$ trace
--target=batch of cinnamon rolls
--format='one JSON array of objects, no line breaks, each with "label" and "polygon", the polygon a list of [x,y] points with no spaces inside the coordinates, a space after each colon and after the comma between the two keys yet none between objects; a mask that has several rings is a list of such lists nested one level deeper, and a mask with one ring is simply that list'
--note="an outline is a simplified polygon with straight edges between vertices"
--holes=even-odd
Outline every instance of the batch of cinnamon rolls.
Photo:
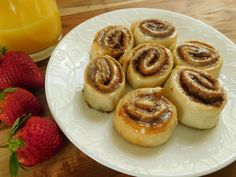
[{"label": "batch of cinnamon rolls", "polygon": [[[198,41],[181,41],[177,43],[178,32],[176,28],[172,23],[158,19],[146,19],[133,22],[130,28],[122,26],[107,26],[96,33],[91,49],[90,61],[86,67],[84,79],[84,97],[87,103],[93,108],[100,111],[110,112],[115,110],[113,122],[116,130],[126,140],[134,144],[147,147],[160,145],[168,140],[174,132],[178,122],[190,127],[200,129],[209,129],[217,125],[220,113],[224,107],[227,98],[222,86],[217,79],[219,75],[223,60],[216,48],[206,42]],[[133,89],[130,93],[125,94],[126,85],[130,85]]]}]

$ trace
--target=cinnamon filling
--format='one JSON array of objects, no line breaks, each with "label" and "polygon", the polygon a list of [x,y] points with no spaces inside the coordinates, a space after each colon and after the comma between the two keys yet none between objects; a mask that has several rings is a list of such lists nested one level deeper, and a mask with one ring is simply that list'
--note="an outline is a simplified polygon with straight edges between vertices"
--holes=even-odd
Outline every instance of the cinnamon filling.
[{"label": "cinnamon filling", "polygon": [[124,48],[125,42],[124,38],[125,39],[124,35],[123,35],[122,31],[118,30],[112,30],[114,31],[110,31],[104,39],[104,46],[109,46],[111,48],[119,50],[123,50]]},{"label": "cinnamon filling", "polygon": [[177,47],[177,52],[181,59],[185,61],[187,63],[193,66],[210,66],[217,62],[219,59],[219,54],[216,50],[216,49],[209,45],[202,42],[196,41],[190,41],[185,44],[181,45]]},{"label": "cinnamon filling", "polygon": [[99,32],[96,39],[95,39],[98,43],[102,47],[112,51],[118,55],[122,55],[126,49],[130,44],[132,39],[132,35],[128,29],[124,27],[116,26],[107,26],[109,27],[105,28]]},{"label": "cinnamon filling", "polygon": [[94,62],[89,65],[89,80],[91,85],[92,85],[100,91],[105,92],[110,92],[116,89],[123,80],[124,79],[122,76],[122,68],[116,63],[110,59],[105,57],[103,57],[96,59]]},{"label": "cinnamon filling", "polygon": [[139,26],[140,29],[144,34],[152,37],[163,38],[167,37],[171,35],[175,32],[175,28],[171,23],[164,21],[163,21],[156,19],[147,19],[149,20],[145,20],[140,23]]},{"label": "cinnamon filling", "polygon": [[162,74],[168,68],[169,62],[167,54],[165,50],[166,49],[161,48],[147,47],[142,47],[144,48],[140,48],[133,57],[132,63],[135,70],[144,76],[150,76],[156,74]]},{"label": "cinnamon filling", "polygon": [[224,100],[224,94],[220,85],[218,81],[210,76],[203,73],[188,69],[187,69],[180,71],[180,83],[183,89],[193,100],[204,103],[205,104],[209,104],[215,106],[220,106]]},{"label": "cinnamon filling", "polygon": [[170,118],[172,114],[169,101],[165,98],[159,93],[153,93],[149,94],[145,93],[140,93],[137,95],[133,95],[124,105],[124,109],[129,118],[147,126],[156,126],[168,121]]}]

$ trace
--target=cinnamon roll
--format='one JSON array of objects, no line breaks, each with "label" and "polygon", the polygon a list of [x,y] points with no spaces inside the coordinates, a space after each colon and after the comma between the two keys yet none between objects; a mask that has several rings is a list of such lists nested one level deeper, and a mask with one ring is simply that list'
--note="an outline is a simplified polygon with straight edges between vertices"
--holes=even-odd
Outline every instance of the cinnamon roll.
[{"label": "cinnamon roll", "polygon": [[173,67],[173,60],[171,52],[166,48],[158,44],[150,43],[146,43],[140,45],[136,47],[127,55],[126,60],[123,61],[123,67],[125,71],[128,66],[127,73],[127,79],[130,85],[134,88],[138,88],[151,87],[160,86],[165,82],[167,78],[170,74]]},{"label": "cinnamon roll", "polygon": [[123,138],[132,143],[137,145],[144,146],[156,146],[161,144],[167,141],[172,135],[175,128],[178,123],[177,118],[177,112],[175,107],[162,93],[163,89],[159,87],[154,88],[144,88],[135,90],[130,92],[121,99],[118,104],[116,108],[114,122],[114,126],[118,132]]},{"label": "cinnamon roll", "polygon": [[201,70],[205,70],[207,72],[212,76],[216,78],[219,76],[220,70],[223,63],[223,59],[220,55],[218,51],[212,46],[206,43],[199,41],[186,41],[176,47],[173,51],[173,56],[175,63],[175,65],[186,66],[193,67]]},{"label": "cinnamon roll", "polygon": [[223,108],[226,102],[227,98],[222,87],[218,81],[206,72],[201,71],[196,69],[185,67],[177,67],[172,73],[170,77],[165,84],[164,88],[165,90],[165,95],[175,104],[177,108],[179,121],[184,124],[191,127],[201,129],[208,129],[214,127],[218,123],[219,115]]},{"label": "cinnamon roll", "polygon": [[133,35],[128,28],[121,26],[107,26],[98,32],[95,36],[91,49],[91,56],[90,58],[92,59],[106,55],[112,56],[114,58],[118,60],[121,56],[127,52],[128,52],[133,48],[134,42]]},{"label": "cinnamon roll", "polygon": [[84,97],[88,104],[95,109],[108,112],[114,110],[119,100],[123,95],[123,93],[125,89],[125,76],[121,66],[116,60],[109,56],[104,56],[95,59],[91,61],[90,62],[86,67],[84,77]]},{"label": "cinnamon roll", "polygon": [[133,32],[135,43],[135,45],[138,45],[144,43],[158,43],[168,48],[176,44],[178,34],[176,29],[174,25],[169,22],[158,19],[145,19],[143,20],[137,21],[132,24],[131,27],[131,31]]}]

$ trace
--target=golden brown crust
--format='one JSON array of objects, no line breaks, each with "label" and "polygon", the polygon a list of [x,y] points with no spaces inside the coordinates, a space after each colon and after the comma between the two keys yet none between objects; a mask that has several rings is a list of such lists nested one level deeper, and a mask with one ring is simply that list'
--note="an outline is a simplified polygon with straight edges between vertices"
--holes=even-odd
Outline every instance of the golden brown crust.
[{"label": "golden brown crust", "polygon": [[167,69],[169,64],[170,57],[167,53],[165,48],[159,45],[147,45],[143,44],[145,45],[140,45],[140,47],[135,48],[135,50],[133,52],[133,56],[130,63],[134,69],[142,75],[144,76],[159,75],[163,74]]},{"label": "golden brown crust", "polygon": [[159,91],[157,92],[153,90],[147,90],[146,92],[142,89],[143,90],[138,89],[138,90],[133,91],[129,96],[122,104],[120,108],[118,113],[123,120],[129,125],[133,128],[139,131],[143,128],[144,129],[146,134],[151,134],[159,132],[165,131],[169,122],[171,119],[173,112],[170,101],[167,100]]},{"label": "golden brown crust", "polygon": [[140,88],[151,87],[162,86],[162,85],[167,79],[170,74],[173,67],[173,58],[171,52],[166,48],[156,43],[145,43],[137,46],[126,56],[125,60],[123,60],[123,65],[124,71],[128,71],[126,72],[127,76],[127,79],[130,85],[134,88]]},{"label": "golden brown crust", "polygon": [[86,69],[86,73],[85,71],[87,81],[95,88],[100,91],[103,92],[108,93],[114,91],[124,80],[125,79],[122,74],[122,69],[119,63],[110,57],[108,56],[105,56],[97,58],[89,63]]},{"label": "golden brown crust", "polygon": [[158,38],[165,38],[171,35],[175,32],[175,27],[170,23],[169,22],[157,19],[148,19],[141,21],[139,25],[140,31],[146,35],[151,37]]},{"label": "golden brown crust", "polygon": [[220,56],[217,50],[212,46],[206,43],[198,41],[188,41],[178,46],[176,50],[177,50],[177,53],[181,60],[185,61],[187,63],[192,66],[201,67],[209,67],[216,63],[219,60]]},{"label": "golden brown crust", "polygon": [[97,33],[95,39],[94,38],[94,43],[96,43],[102,48],[107,51],[106,55],[107,54],[117,59],[118,58],[125,53],[125,52],[131,45],[131,49],[133,45],[133,38],[132,34],[128,28],[121,26],[108,26]]},{"label": "golden brown crust", "polygon": [[223,109],[227,101],[227,97],[222,87],[218,81],[205,71],[200,70],[188,67],[181,66],[177,66],[173,71],[171,75],[165,84],[164,87],[165,96],[174,104],[175,104],[178,112],[178,120],[185,125],[195,128],[202,129],[208,129],[212,128],[216,126],[220,117],[220,113]]},{"label": "golden brown crust", "polygon": [[180,85],[188,96],[194,101],[205,104],[215,106],[221,106],[225,99],[225,95],[222,88],[217,80],[212,77],[208,74],[192,69],[183,69],[179,74],[179,81]]}]

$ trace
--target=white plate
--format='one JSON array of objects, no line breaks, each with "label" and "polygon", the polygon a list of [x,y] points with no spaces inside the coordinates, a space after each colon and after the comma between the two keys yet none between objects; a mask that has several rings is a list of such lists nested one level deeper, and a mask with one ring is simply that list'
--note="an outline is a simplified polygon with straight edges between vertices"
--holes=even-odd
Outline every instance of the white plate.
[{"label": "white plate", "polygon": [[[126,9],[114,11],[97,16],[79,25],[64,37],[54,51],[49,62],[46,75],[46,94],[48,103],[55,120],[68,138],[82,151],[95,160],[111,168],[127,174],[138,176],[197,176],[207,174],[222,168],[236,160],[236,98],[236,46],[226,37],[211,27],[199,21],[187,16],[176,13],[163,10],[140,8],[138,9]],[[222,114],[218,126],[210,130],[203,131],[192,129],[179,124],[172,138],[165,144],[161,146],[153,148],[143,148],[128,143],[119,136],[114,129],[112,123],[113,113],[102,113],[88,107],[83,98],[82,90],[83,86],[83,75],[85,67],[88,62],[91,43],[96,32],[107,25],[116,24],[125,25],[129,26],[133,21],[145,17],[154,17],[170,21],[176,26],[179,33],[179,41],[194,39],[206,41],[212,44],[218,49],[225,60],[220,79],[223,84],[228,95],[228,102]]]}]

